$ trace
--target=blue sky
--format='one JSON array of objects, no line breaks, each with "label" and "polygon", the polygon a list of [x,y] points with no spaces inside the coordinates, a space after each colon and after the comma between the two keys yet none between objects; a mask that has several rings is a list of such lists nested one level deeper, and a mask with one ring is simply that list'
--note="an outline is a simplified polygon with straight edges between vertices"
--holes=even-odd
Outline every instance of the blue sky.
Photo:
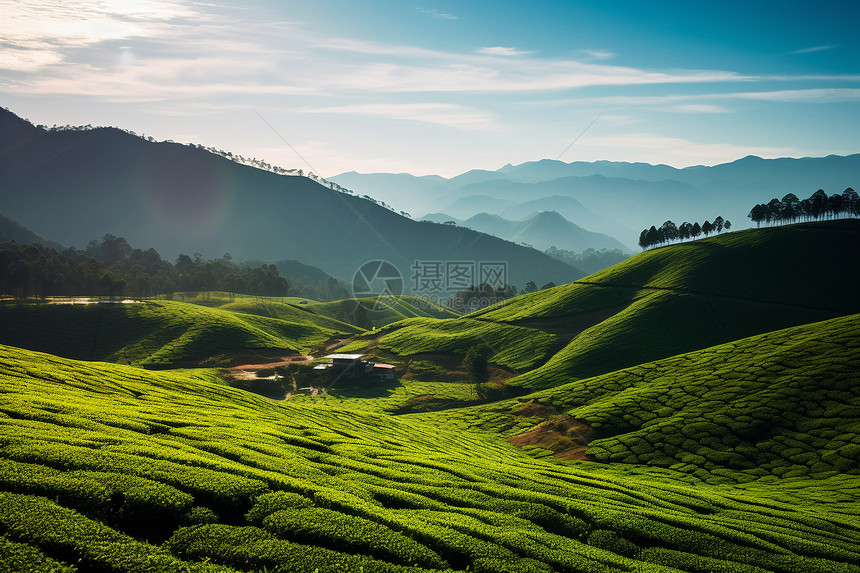
[{"label": "blue sky", "polygon": [[849,2],[529,2],[495,1],[446,2],[301,0],[234,3],[172,0],[39,2],[0,0],[0,104],[39,124],[115,125],[162,139],[204,144],[329,176],[346,171],[455,175],[471,168],[491,169],[536,159],[641,161],[679,166],[722,163],[751,154],[775,158],[857,153],[860,106],[860,4]]}]

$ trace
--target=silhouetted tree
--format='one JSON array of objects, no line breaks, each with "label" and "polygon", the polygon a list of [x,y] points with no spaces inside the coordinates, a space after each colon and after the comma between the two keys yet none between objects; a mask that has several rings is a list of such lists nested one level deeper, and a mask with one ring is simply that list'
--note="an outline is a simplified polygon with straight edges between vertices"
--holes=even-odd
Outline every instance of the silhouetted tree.
[{"label": "silhouetted tree", "polygon": [[535,292],[539,289],[534,281],[528,281],[525,286],[524,288],[524,292],[527,293],[531,293]]},{"label": "silhouetted tree", "polygon": [[855,216],[860,215],[860,198],[853,188],[849,187],[842,193],[843,203],[843,210],[851,216]]},{"label": "silhouetted tree", "polygon": [[799,216],[800,206],[800,202],[796,195],[792,193],[789,193],[784,196],[781,201],[781,217],[785,220],[794,221]]},{"label": "silhouetted tree", "polygon": [[723,230],[724,222],[723,217],[719,216],[715,218],[713,225],[714,225],[714,229],[719,233]]},{"label": "silhouetted tree", "polygon": [[826,214],[828,198],[827,194],[822,189],[818,189],[810,198],[811,204],[810,214],[816,220],[825,214]]},{"label": "silhouetted tree", "polygon": [[761,204],[757,204],[749,211],[748,217],[756,224],[759,229],[761,222],[765,220],[766,210],[766,206]]},{"label": "silhouetted tree", "polygon": [[670,220],[663,222],[660,228],[660,235],[662,239],[661,243],[662,242],[668,242],[676,240],[679,238],[679,234],[678,229],[675,223]]},{"label": "silhouetted tree", "polygon": [[691,237],[695,239],[696,238],[701,235],[702,231],[702,230],[698,222],[695,222],[692,227],[691,230]]}]

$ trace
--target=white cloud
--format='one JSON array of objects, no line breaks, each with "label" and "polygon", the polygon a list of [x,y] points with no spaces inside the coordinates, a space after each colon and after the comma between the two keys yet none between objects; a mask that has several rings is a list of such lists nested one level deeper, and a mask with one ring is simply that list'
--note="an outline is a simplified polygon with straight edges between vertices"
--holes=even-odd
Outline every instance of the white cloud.
[{"label": "white cloud", "polygon": [[498,129],[493,115],[483,111],[458,105],[438,103],[412,103],[408,104],[362,104],[324,107],[306,108],[301,111],[308,113],[367,115],[385,117],[391,119],[416,121],[434,124],[469,131],[486,131]]},{"label": "white cloud", "polygon": [[613,52],[606,50],[585,50],[584,53],[594,59],[602,60],[614,58],[616,56]]},{"label": "white cloud", "polygon": [[4,14],[0,22],[0,38],[4,39],[0,47],[0,69],[20,71],[32,71],[64,61],[71,50],[98,44],[102,42],[140,36],[152,36],[160,23],[191,14],[184,6],[171,0],[142,0],[135,2],[116,0],[103,0],[99,2],[89,2],[84,0],[50,1],[18,0],[0,0],[0,13]]},{"label": "white cloud", "polygon": [[815,46],[797,50],[789,53],[792,55],[796,55],[814,53],[829,50],[835,47],[831,45],[821,45],[819,46]]},{"label": "white cloud", "polygon": [[690,114],[703,114],[726,113],[730,111],[722,106],[707,104],[683,104],[667,107],[665,111]]},{"label": "white cloud", "polygon": [[498,56],[502,56],[506,57],[527,55],[533,52],[518,50],[516,48],[510,47],[494,46],[496,47],[488,47],[480,48],[477,52],[485,55]]},{"label": "white cloud", "polygon": [[760,92],[752,92],[728,94],[722,97],[742,99],[787,102],[804,102],[817,103],[860,100],[860,89],[854,88],[810,88],[812,89],[779,90]]},{"label": "white cloud", "polygon": [[453,14],[440,12],[439,10],[431,8],[427,8],[417,7],[416,11],[423,13],[432,17],[436,19],[449,20],[457,20],[460,18]]},{"label": "white cloud", "polygon": [[[205,5],[184,5],[168,0],[150,0],[141,6],[113,0],[93,4],[77,0],[38,5],[30,0],[19,4],[0,0],[11,15],[0,20],[0,36],[7,40],[0,48],[0,64],[10,71],[39,72],[19,78],[7,89],[18,94],[76,94],[144,101],[174,97],[205,97],[242,93],[346,95],[350,93],[457,92],[505,93],[566,90],[584,87],[738,81],[746,78],[730,71],[654,71],[561,59],[543,59],[512,47],[493,46],[468,54],[321,35],[291,22],[267,20],[259,14],[239,11],[227,18]],[[124,52],[115,46],[122,41]]]}]

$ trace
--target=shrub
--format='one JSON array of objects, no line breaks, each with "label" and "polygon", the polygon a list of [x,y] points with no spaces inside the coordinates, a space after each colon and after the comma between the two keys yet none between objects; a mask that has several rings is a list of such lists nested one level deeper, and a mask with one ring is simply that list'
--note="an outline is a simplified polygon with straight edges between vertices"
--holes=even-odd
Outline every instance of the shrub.
[{"label": "shrub", "polygon": [[305,508],[313,506],[313,501],[306,497],[296,493],[280,491],[260,495],[255,500],[254,505],[245,517],[248,522],[252,524],[262,524],[263,520],[271,514],[281,510]]},{"label": "shrub", "polygon": [[438,568],[444,567],[445,563],[437,554],[418,542],[381,524],[358,517],[323,508],[303,508],[276,511],[263,520],[264,527],[282,538],[323,546],[339,551],[365,553],[378,558],[406,565],[418,565],[423,567]]}]

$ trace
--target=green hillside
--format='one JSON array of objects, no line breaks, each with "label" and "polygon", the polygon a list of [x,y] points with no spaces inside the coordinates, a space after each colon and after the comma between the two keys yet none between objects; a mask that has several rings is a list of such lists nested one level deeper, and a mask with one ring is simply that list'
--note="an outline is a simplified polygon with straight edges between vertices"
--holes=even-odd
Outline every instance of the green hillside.
[{"label": "green hillside", "polygon": [[[692,242],[647,251],[576,282],[518,297],[450,322],[408,321],[395,325],[404,332],[395,331],[379,339],[379,346],[403,355],[432,348],[464,352],[471,341],[481,340],[490,344],[495,354],[490,360],[522,374],[508,381],[508,385],[534,389],[552,386],[782,328],[860,312],[860,269],[850,253],[860,252],[860,220],[843,220],[734,232]],[[532,329],[534,336],[498,336],[499,330]]]},{"label": "green hillside", "polygon": [[[233,295],[225,293],[179,293],[183,301],[230,311],[300,322],[311,320],[318,325],[336,329],[343,328],[343,323],[352,323],[358,300],[364,306],[369,320],[374,327],[383,327],[398,321],[415,317],[450,318],[458,316],[457,312],[422,298],[406,295],[395,297],[385,297],[356,299],[352,298],[326,302],[321,302],[301,297],[268,297]],[[360,330],[352,326],[350,333]]]},{"label": "green hillside", "polygon": [[[508,435],[523,435],[538,425],[557,424],[574,419],[595,431],[588,444],[587,457],[600,462],[662,466],[711,483],[775,482],[776,478],[830,479],[843,474],[860,475],[860,390],[857,375],[860,370],[860,315],[852,315],[764,334],[536,392],[521,398],[463,411],[458,416],[474,424],[474,418],[484,419],[488,427],[501,428]],[[583,439],[565,440],[556,433],[556,441],[543,440],[543,447],[562,455],[585,444]]]},{"label": "green hillside", "polygon": [[[221,385],[212,370],[153,372],[126,366],[76,361],[0,346],[0,538],[6,570],[118,571],[473,571],[484,572],[735,571],[860,572],[860,485],[855,454],[853,466],[826,461],[834,470],[792,476],[733,469],[734,475],[751,475],[748,483],[710,483],[692,472],[631,463],[566,462],[533,456],[509,444],[491,423],[505,415],[476,409],[422,415],[394,416],[342,408],[332,400],[274,402]],[[854,317],[773,336],[792,342],[784,347],[786,361],[805,342],[834,350],[824,355],[831,366],[814,370],[828,398],[844,399],[832,373],[857,365],[838,358],[856,353],[860,319]],[[619,373],[614,392],[593,391],[605,398],[602,408],[593,403],[587,416],[596,423],[612,411],[626,415],[627,378],[639,375]],[[801,391],[797,400],[803,405],[814,396],[822,408],[818,423],[857,413],[832,407],[820,396]],[[856,426],[824,439],[828,448],[858,447]],[[666,419],[677,424],[689,410],[681,397],[666,404]],[[647,392],[640,388],[635,398],[649,409]],[[597,441],[595,452],[610,451],[613,443]],[[559,389],[559,409],[573,405]],[[801,362],[795,371],[807,377],[814,372]],[[737,348],[759,345],[764,351],[769,343],[752,341]],[[812,426],[800,429],[813,437],[818,431]]]},{"label": "green hillside", "polygon": [[213,364],[225,354],[245,349],[278,350],[288,353],[304,353],[328,340],[336,333],[347,334],[362,331],[354,326],[298,310],[288,316],[275,318],[235,312],[176,301],[161,300],[130,304],[59,305],[55,304],[11,303],[0,304],[0,342],[71,358],[106,361],[143,366],[195,365],[202,363]]}]

